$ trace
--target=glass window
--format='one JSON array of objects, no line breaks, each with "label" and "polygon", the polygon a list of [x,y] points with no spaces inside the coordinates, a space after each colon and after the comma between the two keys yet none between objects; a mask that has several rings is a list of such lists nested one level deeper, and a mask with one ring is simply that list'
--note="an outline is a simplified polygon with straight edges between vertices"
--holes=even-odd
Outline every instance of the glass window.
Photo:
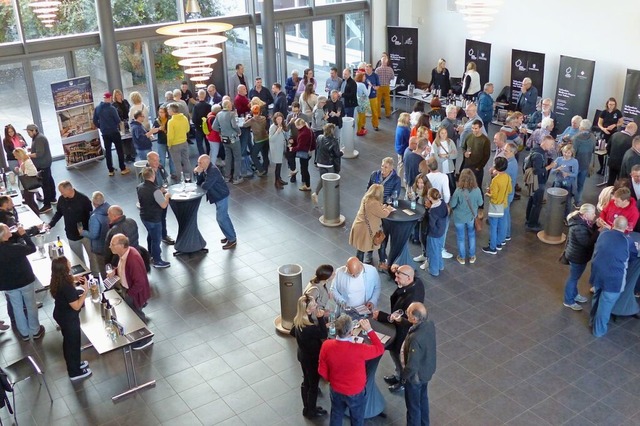
[{"label": "glass window", "polygon": [[[63,57],[53,57],[32,61],[33,76],[38,97],[38,104],[42,121],[42,132],[49,140],[51,152],[53,156],[60,156],[64,155],[61,141],[60,130],[54,106],[51,87],[51,83],[63,81],[68,79],[65,61]],[[21,95],[26,98],[25,94]]]},{"label": "glass window", "polygon": [[104,58],[99,48],[88,48],[84,49],[80,49],[73,52],[74,53],[77,66],[77,77],[87,76],[91,76],[91,86],[93,94],[94,103],[99,103],[103,96],[104,92],[110,90],[107,85]]},{"label": "glass window", "polygon": [[315,0],[315,5],[318,6],[326,5],[335,3],[339,3],[352,1],[354,0]]},{"label": "glass window", "polygon": [[179,59],[171,54],[172,48],[164,45],[163,40],[156,40],[151,42],[151,47],[154,57],[154,62],[156,77],[156,90],[158,94],[158,99],[161,104],[165,101],[165,93],[180,87],[180,83],[183,77],[183,71],[178,63]]},{"label": "glass window", "polygon": [[[244,27],[240,28],[235,28],[227,34],[228,39],[225,45],[226,55],[226,64],[227,68],[226,73],[227,77],[235,73],[235,68],[236,64],[243,64],[244,66],[245,81],[250,85],[253,79],[251,64],[252,63],[249,39],[249,33],[248,28]],[[228,80],[224,84],[228,84]]]},{"label": "glass window", "polygon": [[228,16],[239,15],[247,13],[246,0],[227,1],[221,0],[208,0],[206,1],[200,1],[199,3],[201,10],[201,17],[206,18],[221,16]]},{"label": "glass window", "polygon": [[[10,124],[24,137],[29,147],[32,141],[28,136],[25,130],[26,125],[33,123],[31,107],[28,99],[23,67],[21,63],[12,63],[0,66],[0,104],[7,106],[10,105],[10,108],[3,108],[2,115],[3,117],[1,137],[5,137],[5,126]],[[48,97],[52,97],[50,89]]]},{"label": "glass window", "polygon": [[346,56],[347,66],[355,67],[362,61],[364,61],[364,29],[365,25],[363,12],[345,14],[346,38],[345,42],[346,50]]},{"label": "glass window", "polygon": [[142,42],[134,42],[132,43],[118,43],[117,47],[121,73],[121,77],[123,86],[122,89],[125,97],[129,99],[130,93],[136,91],[140,93],[142,97],[142,101],[145,105],[149,105],[149,91],[147,85]]},{"label": "glass window", "polygon": [[178,20],[177,9],[177,5],[175,1],[165,0],[137,0],[133,2],[129,0],[111,0],[113,17],[115,28],[122,28],[168,22],[173,22]]},{"label": "glass window", "polygon": [[97,22],[94,2],[85,0],[67,0],[57,6],[36,14],[36,10],[28,5],[34,0],[18,0],[21,13],[21,17],[26,39],[37,39],[64,35],[79,34],[97,31]]},{"label": "glass window", "polygon": [[312,24],[313,32],[314,74],[318,83],[316,92],[320,94],[324,93],[325,83],[329,76],[330,68],[336,66],[335,27],[335,20],[324,20],[322,21],[314,21]]},{"label": "glass window", "polygon": [[7,43],[19,41],[19,38],[14,11],[11,0],[7,1],[0,1],[0,43]]},{"label": "glass window", "polygon": [[305,69],[309,67],[309,57],[308,34],[311,23],[307,22],[303,22],[301,23],[285,25],[285,29],[286,39],[285,43],[287,68],[287,77],[290,77],[292,71],[297,70],[301,78]]},{"label": "glass window", "polygon": [[[305,7],[309,5],[308,0],[274,0],[274,10],[286,9],[291,8]],[[263,2],[260,0],[255,0],[255,6],[256,12],[262,12],[262,8]]]}]

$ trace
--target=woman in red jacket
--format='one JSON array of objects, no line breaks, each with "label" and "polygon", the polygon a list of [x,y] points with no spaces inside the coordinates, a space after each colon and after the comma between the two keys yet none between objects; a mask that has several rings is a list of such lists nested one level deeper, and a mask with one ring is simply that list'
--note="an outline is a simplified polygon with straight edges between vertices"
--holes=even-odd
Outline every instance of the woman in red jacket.
[{"label": "woman in red jacket", "polygon": [[309,169],[308,171],[310,157],[313,150],[313,134],[304,119],[298,118],[294,124],[298,130],[298,134],[296,144],[289,148],[296,153],[296,156],[299,160],[303,185],[298,189],[302,191],[309,191],[311,190]]}]

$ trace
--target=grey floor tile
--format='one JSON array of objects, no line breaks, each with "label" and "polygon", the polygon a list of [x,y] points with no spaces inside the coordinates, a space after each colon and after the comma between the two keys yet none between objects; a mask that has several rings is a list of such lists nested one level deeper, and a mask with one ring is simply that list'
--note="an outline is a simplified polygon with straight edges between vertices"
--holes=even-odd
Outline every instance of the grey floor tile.
[{"label": "grey floor tile", "polygon": [[242,413],[263,403],[265,401],[250,387],[246,387],[231,393],[222,395],[222,398],[229,407],[237,414]]}]

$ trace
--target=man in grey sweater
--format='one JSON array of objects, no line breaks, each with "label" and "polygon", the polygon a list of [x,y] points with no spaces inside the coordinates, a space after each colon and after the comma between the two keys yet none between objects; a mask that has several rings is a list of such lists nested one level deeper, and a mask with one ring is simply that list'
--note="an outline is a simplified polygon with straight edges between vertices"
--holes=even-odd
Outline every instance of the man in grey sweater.
[{"label": "man in grey sweater", "polygon": [[29,124],[26,128],[27,133],[32,140],[30,152],[30,156],[34,164],[42,176],[43,200],[44,206],[38,211],[41,213],[46,213],[52,210],[51,204],[57,202],[55,184],[51,172],[52,157],[48,140],[44,135],[40,133],[37,125],[33,124]]}]

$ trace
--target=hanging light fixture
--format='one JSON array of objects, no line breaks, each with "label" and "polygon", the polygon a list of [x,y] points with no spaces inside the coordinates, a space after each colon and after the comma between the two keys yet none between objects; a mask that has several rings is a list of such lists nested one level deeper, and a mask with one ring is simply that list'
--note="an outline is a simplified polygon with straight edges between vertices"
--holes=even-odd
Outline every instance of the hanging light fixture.
[{"label": "hanging light fixture", "polygon": [[[230,24],[217,22],[186,22],[178,24],[170,25],[159,28],[156,32],[162,35],[171,36],[164,44],[175,49],[170,54],[181,59],[178,64],[185,68],[185,74],[190,75],[189,79],[197,83],[195,88],[206,87],[203,82],[207,81],[213,71],[212,65],[218,61],[213,56],[222,52],[221,48],[216,46],[227,42],[227,37],[219,34],[230,30],[234,27]],[[188,0],[186,6],[186,19],[201,19],[201,10],[197,0]]]},{"label": "hanging light fixture", "polygon": [[476,39],[480,38],[490,26],[494,19],[494,17],[499,11],[499,6],[503,4],[503,0],[456,0],[455,2],[459,12],[463,15],[463,20],[466,24],[469,33],[472,37],[471,38]]},{"label": "hanging light fixture", "polygon": [[58,0],[38,0],[27,4],[28,5],[44,26],[48,28],[52,28],[57,19],[57,13],[62,2]]}]

